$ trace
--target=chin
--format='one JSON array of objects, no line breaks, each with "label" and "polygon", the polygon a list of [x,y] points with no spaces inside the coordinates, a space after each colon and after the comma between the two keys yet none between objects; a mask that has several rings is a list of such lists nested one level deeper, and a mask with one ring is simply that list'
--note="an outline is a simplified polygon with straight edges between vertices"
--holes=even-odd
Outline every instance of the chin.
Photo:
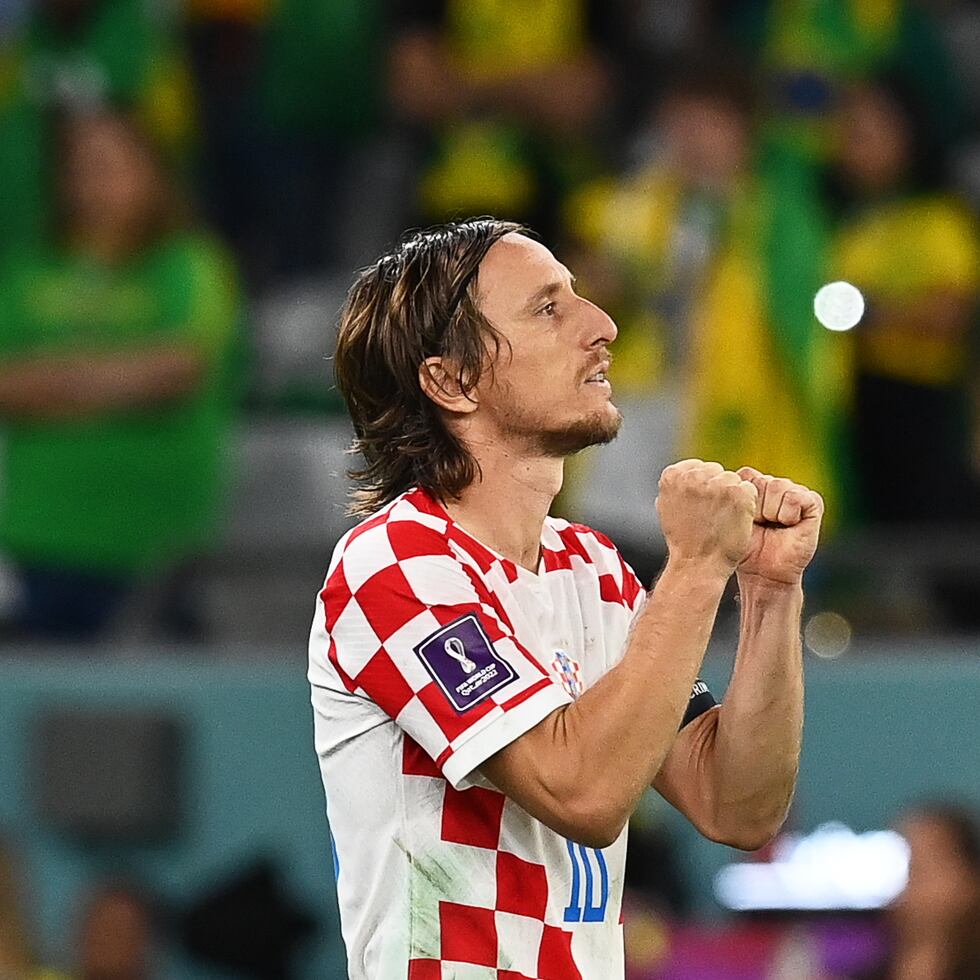
[{"label": "chin", "polygon": [[545,431],[540,434],[541,447],[545,455],[556,457],[563,457],[575,454],[591,446],[606,444],[615,439],[623,420],[620,412],[610,402],[604,411],[592,413],[562,428]]}]

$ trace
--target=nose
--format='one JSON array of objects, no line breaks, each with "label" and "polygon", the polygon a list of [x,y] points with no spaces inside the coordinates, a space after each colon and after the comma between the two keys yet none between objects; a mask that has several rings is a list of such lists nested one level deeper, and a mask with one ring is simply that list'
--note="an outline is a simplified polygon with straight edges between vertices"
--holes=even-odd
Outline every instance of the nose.
[{"label": "nose", "polygon": [[585,319],[587,330],[587,347],[592,348],[609,345],[615,340],[618,334],[618,328],[610,316],[598,306],[587,299],[582,300],[587,306],[587,315]]}]

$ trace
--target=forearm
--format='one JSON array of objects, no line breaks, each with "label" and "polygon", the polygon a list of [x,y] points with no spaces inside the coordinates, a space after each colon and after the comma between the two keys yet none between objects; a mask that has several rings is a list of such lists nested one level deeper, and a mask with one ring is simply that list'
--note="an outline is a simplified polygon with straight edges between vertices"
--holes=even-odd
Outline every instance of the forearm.
[{"label": "forearm", "polygon": [[93,416],[103,412],[132,406],[153,404],[179,396],[192,388],[198,381],[203,369],[203,357],[189,346],[168,346],[129,352],[30,355],[0,366],[0,415],[25,420],[52,420]]},{"label": "forearm", "polygon": [[542,821],[585,843],[603,846],[616,838],[664,761],[676,734],[708,643],[727,576],[707,564],[670,561],[638,618],[623,660],[575,702],[549,716],[526,738],[514,743],[484,765],[485,775]]},{"label": "forearm", "polygon": [[803,717],[803,685],[800,628],[803,600],[802,587],[740,577],[741,613],[740,639],[734,670],[712,734],[705,747],[704,763],[712,793],[713,818],[723,834],[736,830],[758,846],[773,835],[784,820],[795,788],[801,745]]}]

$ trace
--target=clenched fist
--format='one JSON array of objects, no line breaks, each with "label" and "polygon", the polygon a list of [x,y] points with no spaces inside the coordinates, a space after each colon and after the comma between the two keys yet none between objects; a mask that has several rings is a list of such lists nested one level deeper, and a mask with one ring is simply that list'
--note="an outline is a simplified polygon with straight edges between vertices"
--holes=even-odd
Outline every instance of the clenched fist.
[{"label": "clenched fist", "polygon": [[673,464],[664,470],[659,481],[660,494],[656,503],[670,558],[702,560],[728,576],[746,558],[753,538],[753,524],[758,508],[758,492],[753,482],[725,469],[719,463],[690,459]]},{"label": "clenched fist", "polygon": [[741,478],[752,483],[758,491],[751,543],[738,568],[740,582],[754,577],[778,584],[797,585],[816,550],[824,507],[823,500],[818,493],[789,480],[765,475],[750,467],[743,467],[737,472]]}]

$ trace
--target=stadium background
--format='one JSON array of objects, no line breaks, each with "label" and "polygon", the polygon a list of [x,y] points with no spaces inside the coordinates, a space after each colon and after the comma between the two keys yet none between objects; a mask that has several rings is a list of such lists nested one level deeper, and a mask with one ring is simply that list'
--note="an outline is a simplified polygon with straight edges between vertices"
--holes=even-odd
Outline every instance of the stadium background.
[{"label": "stadium background", "polygon": [[[5,0],[0,18],[0,976],[23,978],[54,971],[81,978],[342,977],[330,844],[312,742],[304,657],[313,601],[344,518],[347,424],[331,381],[329,356],[336,315],[352,274],[411,225],[485,212],[527,221],[578,275],[582,291],[614,313],[621,331],[612,378],[626,421],[620,440],[573,460],[559,508],[610,533],[648,581],[662,555],[652,503],[658,467],[687,454],[788,473],[821,489],[830,501],[828,538],[807,583],[807,729],[799,788],[787,830],[806,835],[835,820],[860,833],[889,827],[925,798],[980,808],[980,657],[980,422],[976,349],[980,183],[980,12],[968,1],[914,0],[533,0]],[[713,888],[716,872],[741,856],[703,841],[653,797],[636,818],[627,928],[632,978],[803,979],[865,975],[888,947],[881,915],[790,914],[745,916],[723,910]],[[811,314],[817,286],[845,278],[865,291],[869,313],[851,335],[825,332]],[[723,693],[738,615],[728,600],[704,674]]]}]

